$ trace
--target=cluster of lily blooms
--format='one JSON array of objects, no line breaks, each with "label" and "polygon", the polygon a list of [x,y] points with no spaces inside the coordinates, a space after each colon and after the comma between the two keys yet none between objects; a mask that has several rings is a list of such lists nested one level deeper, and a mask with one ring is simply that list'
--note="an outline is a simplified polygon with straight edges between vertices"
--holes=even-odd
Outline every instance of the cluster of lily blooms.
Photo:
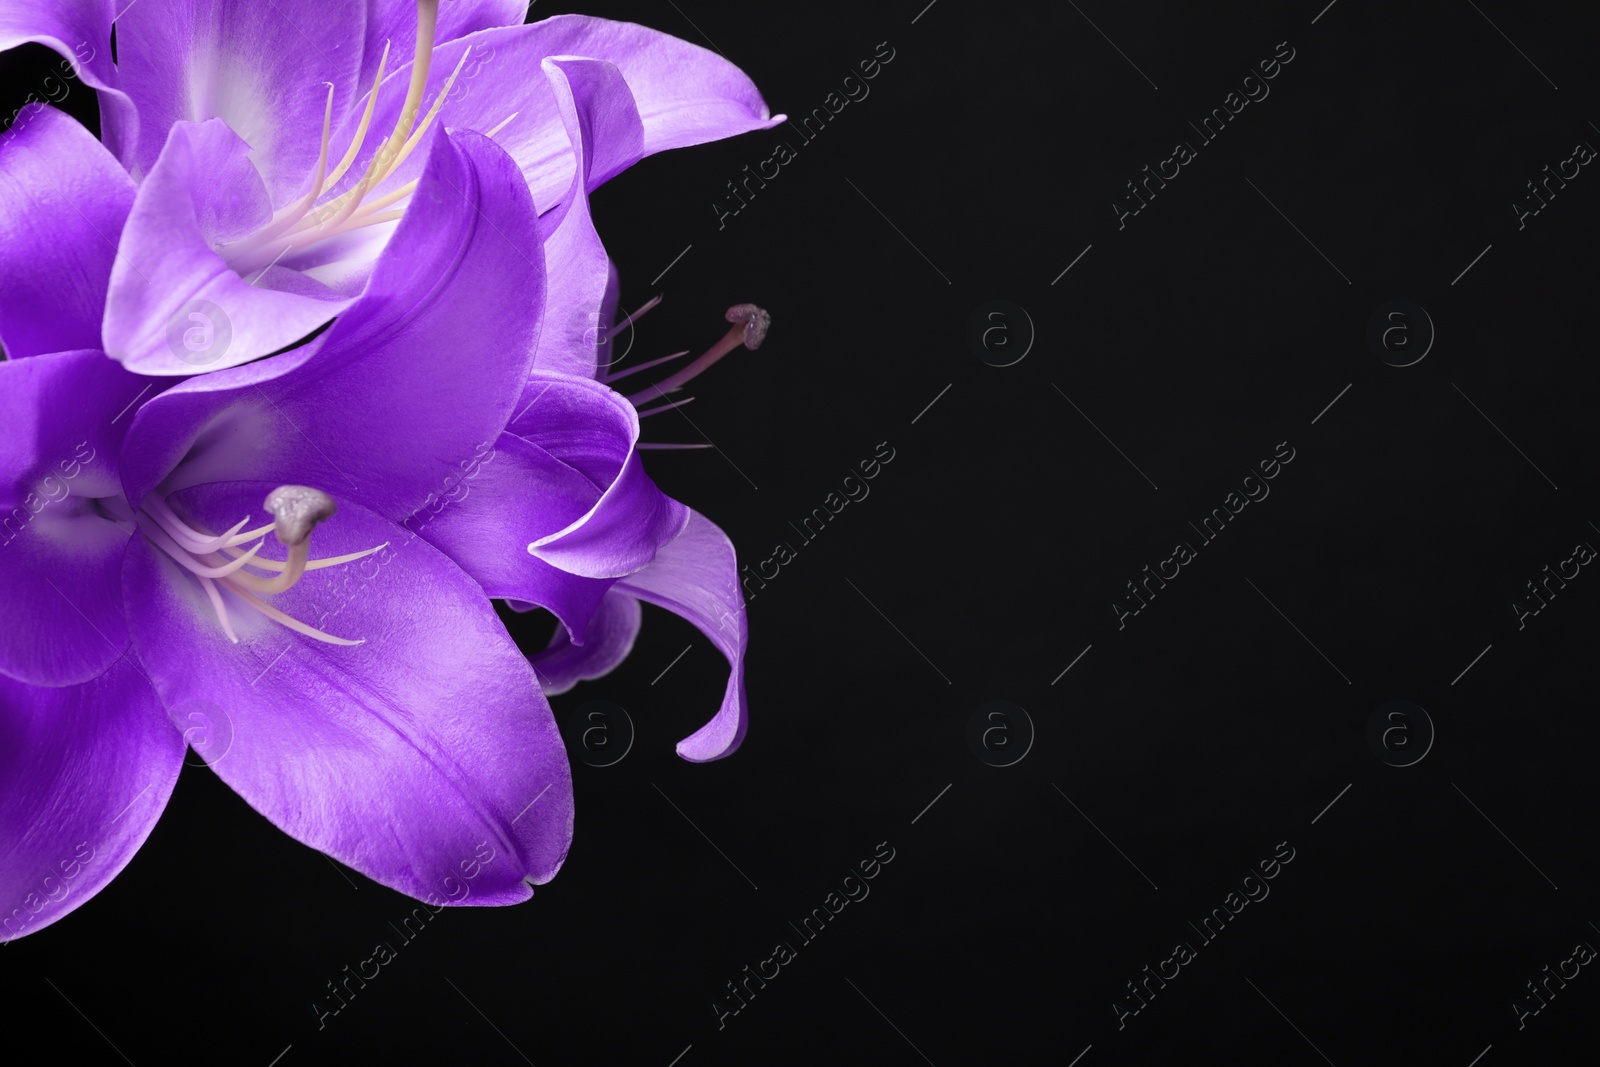
[{"label": "cluster of lily blooms", "polygon": [[[571,770],[546,697],[611,671],[632,649],[645,601],[686,617],[727,657],[731,673],[720,709],[677,750],[693,762],[727,756],[745,735],[745,625],[733,546],[717,525],[658,490],[641,463],[640,416],[730,350],[760,345],[768,317],[752,304],[728,309],[729,336],[683,370],[627,397],[598,353],[605,331],[569,326],[617,321],[618,278],[590,218],[589,193],[646,155],[776,125],[754,84],[721,56],[641,26],[570,15],[523,26],[525,0],[0,0],[0,51],[33,42],[60,53],[97,97],[100,136],[43,102],[28,106],[0,146],[0,590],[0,941],[38,931],[84,903],[125,867],[165,807],[184,759],[188,707],[222,708],[232,742],[197,752],[252,807],[296,839],[396,890],[426,900],[486,841],[498,855],[463,904],[514,904],[555,875],[571,846]],[[547,650],[525,657],[495,612],[492,599],[550,612],[559,625]],[[469,462],[475,482],[408,536],[402,526]],[[324,611],[330,581],[385,551],[336,612]]]}]

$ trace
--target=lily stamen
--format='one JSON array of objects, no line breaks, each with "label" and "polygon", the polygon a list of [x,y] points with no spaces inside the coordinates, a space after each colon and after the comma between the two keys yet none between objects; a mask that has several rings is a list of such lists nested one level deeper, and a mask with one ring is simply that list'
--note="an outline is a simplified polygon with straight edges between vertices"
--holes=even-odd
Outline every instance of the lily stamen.
[{"label": "lily stamen", "polygon": [[[274,518],[274,523],[243,532],[248,516],[222,535],[214,535],[185,523],[159,494],[150,494],[133,517],[139,529],[154,546],[198,578],[223,631],[233,643],[238,643],[219,585],[265,616],[301,634],[326,643],[349,646],[364,642],[332,636],[290,617],[261,598],[292,589],[307,571],[340,565],[380,552],[388,543],[367,550],[314,560],[309,557],[310,536],[315,527],[337,513],[337,503],[326,493],[303,486],[286,485],[274,490],[262,505]],[[283,561],[257,558],[270,531],[288,551]],[[237,551],[237,545],[258,539],[247,551]],[[244,569],[248,566],[269,572],[266,577]]]},{"label": "lily stamen", "polygon": [[225,578],[233,574],[249,563],[264,545],[264,541],[258,543],[246,553],[223,565],[211,566],[199,561],[175,541],[157,524],[146,519],[139,524],[142,532],[173,559],[190,572],[205,578]]},{"label": "lily stamen", "polygon": [[368,95],[367,103],[350,145],[345,155],[326,180],[326,185],[336,185],[354,162],[363,143],[375,110],[378,94],[385,72],[391,42],[386,40],[372,89]]},{"label": "lily stamen", "polygon": [[473,50],[468,46],[423,119],[418,122],[431,64],[439,0],[418,0],[418,24],[412,74],[396,125],[367,165],[357,186],[319,208],[311,210],[326,189],[336,185],[356,160],[370,127],[385,70],[389,47],[387,41],[365,109],[346,153],[330,174],[327,169],[334,89],[330,84],[317,166],[309,193],[277,212],[261,230],[220,250],[229,264],[242,277],[271,266],[288,253],[369,226],[395,221],[403,216],[403,209],[387,212],[382,209],[407,198],[417,189],[415,180],[371,202],[364,202],[367,195],[402,165],[429,130]]},{"label": "lily stamen", "polygon": [[[150,516],[186,550],[198,554],[213,552],[222,547],[233,543],[232,538],[241,532],[248,518],[242,520],[222,535],[207,538],[190,529],[170,508],[163,499],[153,497],[146,504]],[[253,536],[245,540],[255,540]]]},{"label": "lily stamen", "polygon": [[300,220],[321,195],[324,186],[331,128],[332,108],[335,88],[332,83],[327,83],[328,92],[317,167],[311,190],[304,196],[276,214],[273,220],[264,228],[251,236],[250,241],[259,245],[276,237],[288,230]]},{"label": "lily stamen", "polygon": [[674,392],[709,368],[726,355],[742,346],[750,350],[757,350],[764,340],[770,325],[770,316],[764,309],[752,304],[741,304],[728,308],[724,318],[733,325],[724,337],[689,365],[661,382],[628,397],[629,401],[637,407],[640,401],[660,398]]},{"label": "lily stamen", "polygon": [[666,411],[680,408],[694,401],[695,397],[688,397],[683,399],[670,402],[636,412],[640,419]]}]

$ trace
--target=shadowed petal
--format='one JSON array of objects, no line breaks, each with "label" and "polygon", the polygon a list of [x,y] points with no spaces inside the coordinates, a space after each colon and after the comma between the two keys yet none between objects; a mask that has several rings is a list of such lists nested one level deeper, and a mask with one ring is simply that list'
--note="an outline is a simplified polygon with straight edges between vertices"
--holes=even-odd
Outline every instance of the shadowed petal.
[{"label": "shadowed petal", "polygon": [[120,235],[134,197],[134,184],[111,154],[77,121],[51,107],[35,104],[20,114],[0,142],[0,273],[6,280],[4,301],[0,301],[0,340],[9,359],[99,346],[107,287]]},{"label": "shadowed petal", "polygon": [[[578,163],[563,204],[541,217],[540,226],[552,282],[547,292],[544,322],[534,360],[535,368],[594,378],[602,339],[611,325],[605,298],[613,269],[590,216],[587,183],[597,164],[602,171],[628,165],[620,159],[642,151],[643,133],[631,93],[616,66],[599,60],[546,59],[542,65],[556,96],[561,119]],[[611,161],[595,159],[596,148],[618,154]],[[611,136],[596,137],[597,126]]]},{"label": "shadowed petal", "polygon": [[532,374],[523,396],[533,398],[508,427],[591,479],[599,492],[598,498],[585,513],[560,529],[531,538],[526,550],[540,559],[570,573],[599,578],[615,577],[635,571],[649,562],[658,546],[678,535],[688,520],[689,509],[664,495],[645,472],[637,450],[638,416],[632,405],[615,392],[591,379],[545,373]]},{"label": "shadowed petal", "polygon": [[287,202],[306,184],[317,160],[329,82],[333,85],[335,122],[368,87],[358,84],[366,15],[364,0],[277,0],[243,3],[234,0],[122,0],[116,26],[119,82],[139,112],[138,138],[123,159],[137,176],[152,170],[174,123],[220,118],[249,145],[249,159],[260,173],[275,205]]},{"label": "shadowed petal", "polygon": [[405,528],[441,549],[480,584],[489,597],[510,599],[550,610],[579,642],[585,640],[585,627],[612,581],[568,573],[526,552],[528,540],[560,529],[585,515],[601,494],[591,480],[538,446],[508,432],[452,485],[404,523]]},{"label": "shadowed petal", "polygon": [[125,867],[143,843],[165,807],[181,768],[185,743],[146,680],[127,660],[118,659],[102,674],[82,684],[42,689],[0,677],[0,943],[36,932],[84,904]]},{"label": "shadowed petal", "polygon": [[118,89],[118,69],[113,65],[110,45],[113,22],[120,4],[119,0],[0,0],[0,52],[31,42],[41,43],[61,55],[67,65],[58,76],[49,77],[39,86],[46,99],[61,100],[70,92],[69,78],[75,77],[98,92],[102,135],[109,150],[124,159],[122,146],[137,135],[135,108],[126,95]]},{"label": "shadowed petal", "polygon": [[142,409],[124,452],[128,498],[137,501],[185,460],[171,487],[235,478],[318,485],[338,497],[362,500],[395,522],[404,521],[460,477],[459,462],[491,446],[504,427],[527,371],[544,278],[531,199],[505,151],[479,135],[465,132],[436,140],[424,185],[373,273],[366,295],[314,343],[270,359],[189,379]]},{"label": "shadowed petal", "polygon": [[40,355],[26,360],[0,362],[0,598],[7,619],[0,640],[0,672],[36,685],[59,686],[84,682],[102,673],[128,646],[118,574],[132,528],[121,528],[98,510],[92,501],[118,493],[117,457],[122,433],[133,419],[128,407],[151,386],[96,351]]},{"label": "shadowed petal", "polygon": [[666,609],[695,624],[730,661],[730,677],[721,706],[711,721],[676,746],[678,754],[689,761],[702,762],[721,758],[733,752],[743,740],[747,724],[743,658],[748,635],[746,615],[738,579],[736,554],[730,541],[718,527],[694,511],[687,526],[677,539],[661,547],[651,565],[615,583],[615,593],[628,593]]},{"label": "shadowed petal", "polygon": [[[361,506],[341,501],[338,512],[311,535],[314,555],[342,554],[391,542],[386,551],[357,563],[313,572],[270,602],[297,619],[366,644],[338,647],[293,633],[228,596],[239,645],[229,643],[194,578],[142,542],[130,550],[123,580],[135,645],[167,707],[208,699],[231,719],[232,742],[224,751],[200,753],[235,791],[282,830],[397,891],[435,903],[506,904],[528,899],[529,885],[552,878],[567,853],[572,829],[571,781],[563,743],[529,667],[476,584],[435,549]],[[215,525],[261,504],[269,482],[204,485],[175,495],[172,505],[188,518]]]},{"label": "shadowed petal", "polygon": [[585,628],[583,645],[574,645],[566,629],[558,629],[546,650],[529,657],[544,694],[548,697],[564,693],[581,681],[602,677],[619,665],[630,653],[640,629],[642,613],[637,599],[633,595],[608,590]]},{"label": "shadowed petal", "polygon": [[[473,51],[434,126],[487,131],[516,115],[495,137],[517,161],[542,213],[557,205],[569,187],[575,167],[571,144],[562,125],[556,93],[540,69],[545,57],[585,57],[604,60],[619,68],[636,103],[637,117],[614,129],[608,122],[595,127],[594,154],[605,163],[591,170],[588,186],[591,190],[643,156],[776,125],[750,79],[720,56],[676,38],[638,25],[578,15],[560,15],[534,24],[485,30],[436,47],[428,76],[427,98],[433,100],[469,48]],[[384,79],[372,128],[391,129],[402,107],[411,74],[408,63]],[[386,189],[417,176],[415,159],[406,162],[378,188]],[[349,144],[358,118],[352,115],[331,142],[339,152]],[[356,185],[359,175],[345,175],[340,188]],[[635,147],[630,140],[642,125],[643,142]]]},{"label": "shadowed petal", "polygon": [[226,368],[264,356],[300,340],[339,312],[349,302],[305,279],[279,290],[271,272],[250,280],[241,277],[215,248],[254,232],[272,216],[267,190],[246,155],[249,147],[218,118],[198,124],[183,122],[174,127],[159,160],[138,189],[112,272],[103,332],[105,351],[130,369],[146,374],[183,376]]}]

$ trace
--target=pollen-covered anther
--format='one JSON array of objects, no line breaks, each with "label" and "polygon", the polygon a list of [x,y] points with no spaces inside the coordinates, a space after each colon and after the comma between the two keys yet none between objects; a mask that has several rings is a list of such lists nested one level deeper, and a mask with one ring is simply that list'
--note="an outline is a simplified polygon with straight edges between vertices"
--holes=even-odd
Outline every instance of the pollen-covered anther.
[{"label": "pollen-covered anther", "polygon": [[728,309],[725,314],[725,318],[728,322],[743,325],[742,340],[743,346],[752,351],[758,349],[764,340],[770,325],[770,316],[768,312],[753,304],[738,304]]},{"label": "pollen-covered anther", "polygon": [[322,491],[299,485],[283,485],[274,490],[265,500],[263,508],[276,519],[274,534],[281,544],[291,548],[304,544],[315,527],[335,514],[338,507],[334,499]]}]

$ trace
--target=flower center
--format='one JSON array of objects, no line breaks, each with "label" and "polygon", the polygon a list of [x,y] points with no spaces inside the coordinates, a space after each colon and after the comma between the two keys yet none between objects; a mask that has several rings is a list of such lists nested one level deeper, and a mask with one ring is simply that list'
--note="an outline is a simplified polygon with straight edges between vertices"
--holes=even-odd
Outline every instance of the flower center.
[{"label": "flower center", "polygon": [[[334,499],[323,492],[303,486],[286,485],[271,492],[263,507],[276,521],[245,531],[248,516],[220,536],[183,521],[160,494],[150,493],[132,519],[148,540],[199,580],[226,636],[238,644],[220,589],[226,589],[256,611],[298,633],[326,643],[349,646],[364,642],[332,636],[289,616],[262,598],[287,591],[299,582],[305,572],[348,563],[384,549],[388,543],[356,553],[316,559],[309,558],[309,542],[312,529],[337,511]],[[269,531],[288,549],[286,561],[257,558]],[[267,577],[245,570],[246,566],[269,572]],[[251,541],[258,541],[245,552],[238,548]]]},{"label": "flower center", "polygon": [[[362,228],[400,219],[405,207],[390,208],[411,195],[419,184],[414,179],[381,196],[367,200],[368,195],[403,164],[427,132],[472,51],[469,45],[425,116],[418,120],[432,58],[439,0],[417,0],[418,24],[411,81],[396,125],[364,169],[361,179],[351,190],[312,210],[317,201],[349,171],[365,143],[385,72],[389,49],[387,41],[363,115],[343,159],[329,172],[328,161],[334,86],[329,84],[318,161],[308,194],[278,210],[264,227],[252,235],[217,249],[240,277],[265,270],[290,253]],[[503,128],[503,121],[489,136]]]}]

